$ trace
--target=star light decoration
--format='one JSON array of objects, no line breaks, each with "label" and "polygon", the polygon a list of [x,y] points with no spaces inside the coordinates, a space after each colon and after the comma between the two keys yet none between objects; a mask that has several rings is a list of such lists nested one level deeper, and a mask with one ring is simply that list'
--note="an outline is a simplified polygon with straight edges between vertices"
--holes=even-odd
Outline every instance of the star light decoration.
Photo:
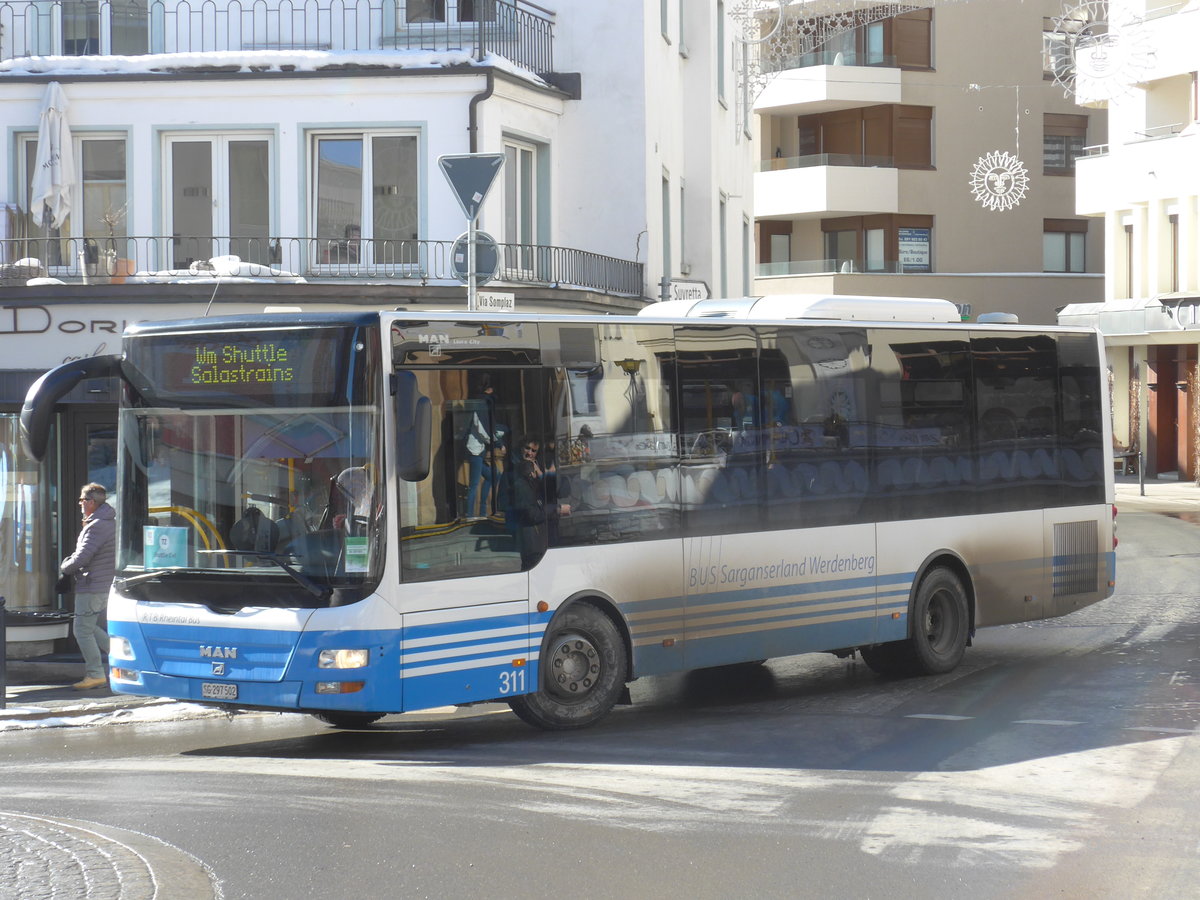
[{"label": "star light decoration", "polygon": [[986,209],[994,211],[1006,211],[1017,206],[1025,196],[1029,183],[1028,170],[1016,156],[1005,151],[993,151],[980,158],[973,167],[971,177],[971,186],[974,197]]},{"label": "star light decoration", "polygon": [[1129,92],[1150,67],[1155,55],[1141,18],[1124,11],[1119,21],[1112,21],[1108,0],[1077,0],[1064,7],[1062,15],[1053,19],[1053,28],[1044,34],[1045,65],[1068,98],[1074,96],[1078,102],[1091,104],[1103,102]]}]

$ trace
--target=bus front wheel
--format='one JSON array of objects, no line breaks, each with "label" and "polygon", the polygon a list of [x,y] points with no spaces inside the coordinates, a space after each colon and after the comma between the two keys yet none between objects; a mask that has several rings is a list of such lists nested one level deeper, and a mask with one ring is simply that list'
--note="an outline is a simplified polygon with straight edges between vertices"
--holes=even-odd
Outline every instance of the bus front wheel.
[{"label": "bus front wheel", "polygon": [[608,714],[619,698],[626,681],[627,661],[623,642],[617,628],[609,617],[595,607],[578,603],[554,619],[543,645],[539,663],[540,678],[537,692],[510,699],[508,704],[520,718],[529,724],[547,730],[566,730],[589,726]]}]

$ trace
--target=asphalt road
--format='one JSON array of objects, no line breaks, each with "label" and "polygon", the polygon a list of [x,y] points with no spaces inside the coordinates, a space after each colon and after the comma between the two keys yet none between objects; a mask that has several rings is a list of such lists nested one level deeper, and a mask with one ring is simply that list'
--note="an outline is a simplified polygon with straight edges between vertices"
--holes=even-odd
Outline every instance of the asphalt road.
[{"label": "asphalt road", "polygon": [[348,897],[727,897],[1118,898],[1194,896],[1200,880],[1200,599],[1200,525],[1148,512],[1121,514],[1118,595],[1062,620],[983,631],[959,671],[935,678],[884,682],[854,662],[819,655],[636,683],[633,705],[583,733],[541,734],[497,706],[392,717],[368,732],[336,732],[304,717],[254,714],[177,723],[29,730],[0,735],[0,896],[249,898]]}]

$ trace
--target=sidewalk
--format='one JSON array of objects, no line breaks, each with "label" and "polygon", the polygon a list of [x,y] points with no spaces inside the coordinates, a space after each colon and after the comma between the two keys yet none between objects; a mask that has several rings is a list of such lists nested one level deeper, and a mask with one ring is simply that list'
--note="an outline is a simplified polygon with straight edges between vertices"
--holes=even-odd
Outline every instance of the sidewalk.
[{"label": "sidewalk", "polygon": [[1139,485],[1138,476],[1120,475],[1115,478],[1116,503],[1119,513],[1134,512],[1145,512],[1174,515],[1194,514],[1200,522],[1200,488],[1194,482],[1163,479],[1148,479],[1143,486]]},{"label": "sidewalk", "polygon": [[29,660],[6,660],[6,705],[0,711],[0,732],[17,727],[46,727],[55,725],[90,724],[102,721],[136,718],[144,708],[144,717],[159,719],[171,708],[167,718],[191,717],[180,714],[208,715],[214,711],[194,705],[178,703],[157,698],[115,694],[106,687],[84,691],[76,691],[70,686],[82,678],[84,667],[81,658],[68,655],[55,655]]}]

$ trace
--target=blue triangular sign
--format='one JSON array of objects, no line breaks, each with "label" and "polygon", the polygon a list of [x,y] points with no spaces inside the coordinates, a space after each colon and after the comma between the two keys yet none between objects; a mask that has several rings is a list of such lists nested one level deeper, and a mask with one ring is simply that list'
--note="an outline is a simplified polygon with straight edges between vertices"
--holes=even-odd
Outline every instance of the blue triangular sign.
[{"label": "blue triangular sign", "polygon": [[505,161],[503,153],[473,153],[475,154],[445,155],[439,157],[438,161],[467,218],[473,221],[478,215],[479,209],[488,192]]}]

